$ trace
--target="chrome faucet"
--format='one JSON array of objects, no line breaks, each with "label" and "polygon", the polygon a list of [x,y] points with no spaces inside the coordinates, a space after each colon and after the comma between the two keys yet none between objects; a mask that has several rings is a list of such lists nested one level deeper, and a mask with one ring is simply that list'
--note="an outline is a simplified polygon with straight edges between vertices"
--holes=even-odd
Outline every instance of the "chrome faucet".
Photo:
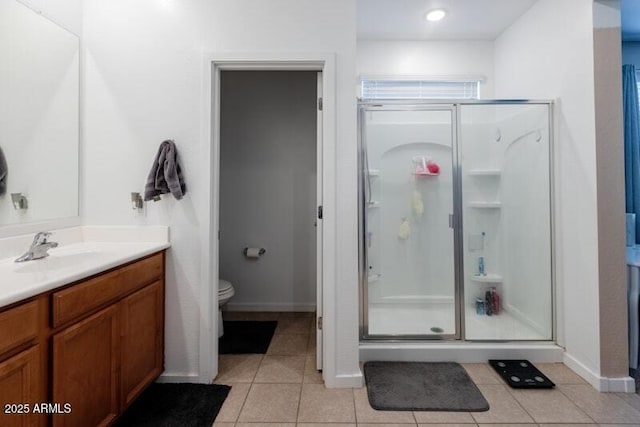
[{"label": "chrome faucet", "polygon": [[51,236],[51,232],[38,232],[35,236],[33,241],[29,249],[21,256],[14,261],[17,262],[21,262],[39,259],[49,256],[47,251],[58,246],[58,242],[51,242],[47,240]]}]

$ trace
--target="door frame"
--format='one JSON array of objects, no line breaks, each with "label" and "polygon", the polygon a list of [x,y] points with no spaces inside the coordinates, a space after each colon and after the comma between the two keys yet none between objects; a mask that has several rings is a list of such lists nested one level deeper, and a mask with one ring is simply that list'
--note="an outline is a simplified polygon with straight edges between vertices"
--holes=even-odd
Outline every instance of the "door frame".
[{"label": "door frame", "polygon": [[322,281],[317,292],[322,294],[317,305],[322,307],[322,341],[323,379],[335,377],[335,344],[336,246],[336,103],[335,54],[319,53],[210,53],[204,55],[203,83],[202,87],[203,99],[203,124],[202,135],[208,151],[209,211],[208,220],[201,229],[207,236],[201,249],[203,256],[201,271],[199,329],[199,369],[198,378],[200,383],[211,383],[218,373],[218,316],[218,297],[217,292],[219,268],[219,213],[220,119],[220,71],[225,70],[246,71],[250,70],[307,71],[317,71],[322,73],[322,115],[321,136],[322,164],[322,170],[317,171],[318,180],[322,182],[322,192],[321,199],[323,203],[321,267]]}]

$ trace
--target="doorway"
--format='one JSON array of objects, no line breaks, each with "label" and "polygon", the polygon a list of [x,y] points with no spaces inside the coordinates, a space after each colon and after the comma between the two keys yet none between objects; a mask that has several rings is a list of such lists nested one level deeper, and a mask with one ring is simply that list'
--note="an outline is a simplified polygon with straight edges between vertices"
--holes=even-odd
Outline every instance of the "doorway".
[{"label": "doorway", "polygon": [[[223,279],[232,283],[236,293],[227,304],[227,311],[298,312],[315,313],[314,325],[319,325],[322,314],[323,264],[322,187],[322,72],[308,67],[301,69],[257,69],[249,65],[246,70],[241,67],[220,68],[214,80],[219,96],[214,98],[214,107],[220,116],[213,134],[218,133],[219,167],[213,171],[213,184],[217,189],[218,239],[218,256],[212,273],[214,284]],[[322,332],[315,328],[317,370],[322,369]],[[255,247],[261,254],[256,258],[248,257],[244,252]],[[218,359],[215,348],[212,356]]]}]

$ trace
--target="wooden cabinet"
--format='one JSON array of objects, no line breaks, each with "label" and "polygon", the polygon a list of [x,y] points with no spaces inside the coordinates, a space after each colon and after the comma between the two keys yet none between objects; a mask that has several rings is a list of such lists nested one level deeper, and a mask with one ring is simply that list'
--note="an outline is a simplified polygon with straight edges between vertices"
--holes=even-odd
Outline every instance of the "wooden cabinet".
[{"label": "wooden cabinet", "polygon": [[[81,427],[108,426],[163,371],[164,355],[164,251],[42,295],[32,300],[0,310],[0,403],[29,403],[31,415],[4,415],[4,411],[0,412],[0,427],[27,426]],[[45,415],[33,415],[34,404],[44,404]]]},{"label": "wooden cabinet", "polygon": [[140,394],[149,383],[159,376],[163,369],[162,348],[163,348],[164,302],[162,286],[160,282],[156,282],[124,299],[121,304],[121,329],[122,333],[121,348],[121,391],[122,405],[127,406]]},{"label": "wooden cabinet", "polygon": [[32,413],[33,405],[41,401],[43,397],[41,393],[42,385],[40,381],[40,347],[36,345],[0,363],[0,402],[2,406],[0,410],[0,426],[7,427],[32,427],[39,426],[42,418],[38,415]]},{"label": "wooden cabinet", "polygon": [[53,340],[53,402],[71,404],[71,413],[54,415],[54,427],[97,426],[107,426],[118,414],[119,407],[118,400],[119,330],[118,317],[118,308],[115,304],[78,323],[54,335]]}]

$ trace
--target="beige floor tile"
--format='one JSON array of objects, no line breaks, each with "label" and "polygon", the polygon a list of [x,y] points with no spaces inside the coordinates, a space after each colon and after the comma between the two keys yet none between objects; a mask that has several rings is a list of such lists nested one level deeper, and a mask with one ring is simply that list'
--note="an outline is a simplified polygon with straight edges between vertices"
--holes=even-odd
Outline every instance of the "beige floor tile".
[{"label": "beige floor tile", "polygon": [[274,335],[271,341],[271,343],[266,354],[273,355],[305,355],[308,341],[308,334],[286,334],[282,335]]},{"label": "beige floor tile", "polygon": [[546,424],[537,424],[541,427],[598,427],[598,424],[592,423],[593,424],[586,423],[580,424],[582,423],[554,423],[548,424],[544,423]]},{"label": "beige floor tile", "polygon": [[[640,427],[640,424],[598,424],[599,427]],[[574,426],[569,426],[572,427]]]},{"label": "beige floor tile", "polygon": [[238,419],[239,422],[266,422],[291,423],[296,422],[300,393],[301,384],[252,384]]},{"label": "beige floor tile", "polygon": [[296,427],[296,423],[237,423],[236,422],[235,427]]},{"label": "beige floor tile", "polygon": [[356,422],[355,412],[353,400],[353,395],[351,389],[328,389],[322,384],[304,384],[302,387],[298,417],[298,422],[303,423],[352,423]]},{"label": "beige floor tile", "polygon": [[475,423],[475,422],[470,412],[451,412],[429,411],[414,411],[415,418],[418,424],[425,423],[441,423],[445,424],[454,423],[463,423],[461,424]]},{"label": "beige floor tile", "polygon": [[640,395],[639,395],[635,393],[612,393],[615,395],[619,397],[631,406],[640,411]]},{"label": "beige floor tile", "polygon": [[315,312],[280,312],[279,315],[279,319],[304,318],[311,318],[315,317]]},{"label": "beige floor tile", "polygon": [[465,369],[476,385],[477,384],[503,384],[504,382],[490,365],[483,363],[474,363],[472,364],[461,364]]},{"label": "beige floor tile", "polygon": [[314,354],[316,353],[317,345],[317,338],[315,334],[310,334],[308,338],[307,345],[307,351],[305,351],[309,354]]},{"label": "beige floor tile", "polygon": [[275,331],[275,334],[308,334],[310,329],[310,325],[313,319],[304,317],[298,318],[281,318],[278,320],[278,324]]},{"label": "beige floor tile", "polygon": [[593,423],[593,420],[577,407],[574,403],[558,390],[554,389],[536,390],[519,390],[511,389],[510,392],[534,420],[539,423]]},{"label": "beige floor tile", "polygon": [[562,363],[535,363],[535,366],[556,384],[587,384],[586,381]]},{"label": "beige floor tile", "polygon": [[212,427],[234,427],[236,423],[232,422],[219,422],[215,421],[212,425]]},{"label": "beige floor tile", "polygon": [[223,311],[223,320],[233,321],[242,320],[255,320],[259,321],[276,320],[280,317],[280,312],[252,312],[230,311]]},{"label": "beige floor tile", "polygon": [[389,423],[393,424],[397,423],[404,424],[408,423],[415,424],[416,422],[412,412],[408,411],[379,411],[372,408],[369,403],[366,388],[361,388],[357,389],[353,389],[354,398],[355,402],[356,416],[358,424],[365,423]]},{"label": "beige floor tile", "polygon": [[263,357],[261,354],[243,354],[239,355],[220,355],[218,360],[219,366],[219,373],[215,380],[216,383],[227,383],[252,382],[258,369]]},{"label": "beige floor tile", "polygon": [[216,418],[216,423],[223,422],[229,422],[233,423],[237,420],[243,406],[251,385],[247,383],[238,383],[232,385],[229,393],[223,404],[223,405]]},{"label": "beige floor tile", "polygon": [[472,415],[477,423],[531,423],[535,422],[531,418],[503,385],[479,384],[478,387],[490,405],[489,411],[481,412],[473,412]]},{"label": "beige floor tile", "polygon": [[[416,426],[416,424],[410,424],[406,423],[402,424],[396,423],[358,423],[357,426],[360,427],[407,427]],[[326,426],[325,424],[325,427],[334,427],[332,426]],[[464,426],[467,427],[471,427],[468,425]]]},{"label": "beige floor tile", "polygon": [[317,370],[316,365],[316,358],[315,354],[307,354],[306,357],[303,383],[311,383],[322,384],[324,383],[321,372]]},{"label": "beige floor tile", "polygon": [[254,381],[256,383],[302,383],[305,367],[305,356],[288,356],[266,355],[263,359],[257,372]]},{"label": "beige floor tile", "polygon": [[[539,425],[535,424],[531,424],[515,423],[516,424],[510,423],[501,423],[499,424],[478,424],[478,426],[483,427],[536,427]],[[594,423],[589,427],[597,427]],[[575,426],[581,426],[580,424],[576,424]]]},{"label": "beige floor tile", "polygon": [[[419,422],[418,427],[473,427],[477,425],[475,423],[471,424],[467,423],[436,423],[420,424]],[[528,426],[531,427],[531,425]],[[500,425],[503,426],[505,425]]]},{"label": "beige floor tile", "polygon": [[[333,423],[329,424],[323,423],[297,423],[297,427],[356,427],[356,423]],[[378,427],[382,427],[379,424]]]},{"label": "beige floor tile", "polygon": [[601,393],[596,390],[590,385],[561,385],[557,388],[570,399],[597,423],[640,423],[640,412],[625,402],[624,400],[612,393]]}]

